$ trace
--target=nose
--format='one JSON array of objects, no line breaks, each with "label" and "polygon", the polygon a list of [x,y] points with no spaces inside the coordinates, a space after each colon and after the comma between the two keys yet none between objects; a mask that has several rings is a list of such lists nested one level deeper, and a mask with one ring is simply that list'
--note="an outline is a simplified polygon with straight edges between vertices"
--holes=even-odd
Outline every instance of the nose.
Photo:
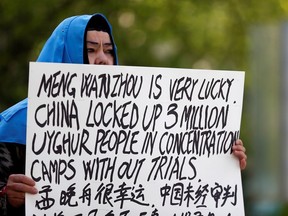
[{"label": "nose", "polygon": [[95,56],[94,64],[105,65],[109,64],[108,63],[108,59],[103,50],[104,49],[99,49]]}]

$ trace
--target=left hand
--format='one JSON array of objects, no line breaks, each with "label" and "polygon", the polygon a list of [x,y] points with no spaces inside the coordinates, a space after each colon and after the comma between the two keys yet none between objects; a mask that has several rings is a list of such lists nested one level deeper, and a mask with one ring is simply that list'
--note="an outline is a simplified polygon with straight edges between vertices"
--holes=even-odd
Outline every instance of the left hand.
[{"label": "left hand", "polygon": [[9,176],[8,181],[6,186],[7,190],[7,198],[10,205],[17,208],[25,204],[25,193],[35,194],[39,191],[35,188],[35,182],[29,177],[22,174],[13,174]]},{"label": "left hand", "polygon": [[246,167],[247,163],[246,159],[247,160],[246,150],[243,144],[242,140],[238,139],[238,141],[237,139],[232,147],[233,153],[239,160],[239,162],[241,170],[244,170]]}]

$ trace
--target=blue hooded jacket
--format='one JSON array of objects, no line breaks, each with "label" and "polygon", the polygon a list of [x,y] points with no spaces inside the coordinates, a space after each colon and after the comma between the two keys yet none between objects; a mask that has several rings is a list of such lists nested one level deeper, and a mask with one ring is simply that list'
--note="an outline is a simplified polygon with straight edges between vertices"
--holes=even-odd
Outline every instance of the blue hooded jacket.
[{"label": "blue hooded jacket", "polygon": [[[103,14],[96,14],[92,15],[88,15],[74,16],[66,19],[59,24],[45,44],[36,62],[70,63],[75,63],[80,64],[87,63],[87,58],[85,50],[85,46],[86,30],[89,28],[106,31],[109,35],[113,46],[114,64],[117,65],[118,63],[117,50],[112,33],[112,27]],[[0,142],[7,143],[11,143],[26,144],[27,111],[27,98],[4,111],[0,115]]]}]

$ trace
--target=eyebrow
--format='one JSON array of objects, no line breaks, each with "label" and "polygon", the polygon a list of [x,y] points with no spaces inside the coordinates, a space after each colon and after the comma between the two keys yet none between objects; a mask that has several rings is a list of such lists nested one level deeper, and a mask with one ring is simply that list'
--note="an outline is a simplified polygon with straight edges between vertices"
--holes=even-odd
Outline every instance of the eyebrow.
[{"label": "eyebrow", "polygon": [[[94,41],[88,41],[90,40],[86,41],[86,43],[89,43],[95,45],[99,45],[99,43]],[[102,44],[105,46],[112,46],[112,43],[111,42],[107,42],[107,43]]]}]

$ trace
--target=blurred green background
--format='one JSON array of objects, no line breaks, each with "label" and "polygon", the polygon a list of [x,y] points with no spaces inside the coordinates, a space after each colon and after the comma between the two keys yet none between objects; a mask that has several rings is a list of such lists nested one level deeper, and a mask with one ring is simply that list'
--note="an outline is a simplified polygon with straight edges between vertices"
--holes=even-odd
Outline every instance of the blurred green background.
[{"label": "blurred green background", "polygon": [[288,117],[287,113],[288,103],[288,62],[288,26],[288,0],[282,0],[183,0],[179,1],[159,0],[125,0],[121,1],[103,0],[24,0],[0,0],[0,112],[27,96],[29,61],[35,61],[44,43],[56,26],[66,17],[79,14],[104,13],[112,24],[116,42],[118,47],[119,61],[120,65],[206,69],[229,70],[238,70],[245,71],[245,90],[241,132],[241,137],[247,149],[248,159],[248,167],[243,173],[243,183],[245,210],[247,216],[288,215],[287,207],[288,199]]}]

